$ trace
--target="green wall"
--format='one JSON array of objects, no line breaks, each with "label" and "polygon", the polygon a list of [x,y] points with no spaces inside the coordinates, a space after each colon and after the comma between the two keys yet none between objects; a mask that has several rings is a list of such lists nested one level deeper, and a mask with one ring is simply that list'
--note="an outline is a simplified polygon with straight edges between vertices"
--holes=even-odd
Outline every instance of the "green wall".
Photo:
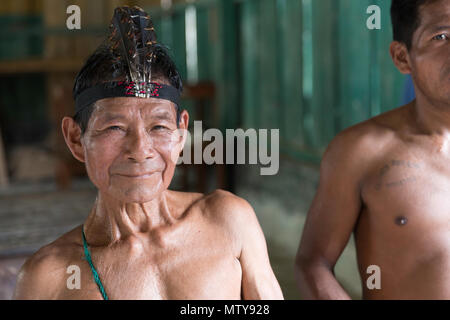
[{"label": "green wall", "polygon": [[[391,31],[389,12],[390,0],[199,0],[191,4],[177,4],[167,13],[158,8],[147,8],[153,18],[161,42],[169,46],[184,80],[193,81],[187,62],[186,35],[186,9],[193,6],[196,16],[197,60],[196,79],[214,81],[217,87],[217,103],[219,111],[219,122],[214,124],[222,129],[239,127],[248,128],[280,128],[281,152],[300,160],[318,162],[324,149],[331,139],[342,129],[399,105],[402,92],[404,78],[394,67],[388,53]],[[17,57],[16,50],[28,56],[41,53],[42,41],[35,40],[41,35],[33,31],[21,34],[21,30],[38,30],[22,27],[31,23],[40,24],[40,19],[10,20],[15,17],[2,17],[0,24],[10,26],[1,33],[0,58]],[[367,7],[372,4],[381,6],[382,30],[370,30],[366,29]],[[185,100],[185,105],[190,111],[192,103]]]},{"label": "green wall", "polygon": [[[198,70],[199,80],[212,80],[217,84],[219,91],[218,102],[220,106],[220,128],[279,128],[282,152],[299,160],[317,162],[329,141],[340,131],[347,127],[398,106],[401,100],[404,78],[394,67],[388,51],[392,36],[389,12],[390,0],[204,0],[196,2],[197,24]],[[178,5],[169,13],[164,13],[158,9],[149,9],[153,16],[160,34],[161,41],[171,47],[183,77],[188,79],[186,62],[185,13],[186,5]],[[374,3],[381,7],[381,30],[368,30],[365,22],[369,17],[365,10]]]}]

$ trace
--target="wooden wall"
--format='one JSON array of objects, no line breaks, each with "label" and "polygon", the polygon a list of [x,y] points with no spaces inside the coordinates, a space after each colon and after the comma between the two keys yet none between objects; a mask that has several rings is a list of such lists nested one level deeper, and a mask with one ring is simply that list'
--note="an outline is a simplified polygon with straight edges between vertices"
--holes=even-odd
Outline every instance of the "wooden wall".
[{"label": "wooden wall", "polygon": [[[195,8],[197,24],[197,81],[213,81],[217,86],[220,123],[220,128],[280,128],[283,153],[301,160],[317,162],[329,141],[344,128],[399,105],[404,79],[394,67],[389,56],[388,47],[392,37],[389,13],[390,0],[376,0],[382,11],[382,30],[370,30],[366,29],[366,9],[374,0],[221,0],[173,1],[172,10],[166,11],[161,9],[159,0],[136,1],[114,0],[19,0],[0,2],[0,13],[41,12],[45,39],[42,54],[46,57],[86,57],[100,41],[116,6],[125,4],[142,6],[153,17],[160,41],[169,47],[185,81],[190,81],[187,62],[186,41],[186,10]],[[65,8],[70,4],[80,5],[82,12],[82,31],[69,33],[65,28]]]}]

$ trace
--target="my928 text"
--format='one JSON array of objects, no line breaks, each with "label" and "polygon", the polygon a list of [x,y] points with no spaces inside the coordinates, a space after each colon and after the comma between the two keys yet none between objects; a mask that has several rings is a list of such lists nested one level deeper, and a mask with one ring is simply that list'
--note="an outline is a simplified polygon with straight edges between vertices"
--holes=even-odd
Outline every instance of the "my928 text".
[{"label": "my928 text", "polygon": [[234,304],[232,305],[225,305],[224,308],[224,315],[269,315],[270,313],[270,309],[269,305],[246,305]]}]

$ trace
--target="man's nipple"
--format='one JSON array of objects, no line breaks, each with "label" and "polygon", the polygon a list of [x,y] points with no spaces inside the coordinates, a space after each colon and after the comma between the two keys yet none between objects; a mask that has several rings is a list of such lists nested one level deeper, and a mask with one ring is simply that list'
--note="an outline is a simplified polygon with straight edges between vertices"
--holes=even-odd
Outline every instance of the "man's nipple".
[{"label": "man's nipple", "polygon": [[398,216],[397,218],[396,216],[395,223],[399,226],[403,226],[407,224],[408,223],[408,219],[404,216]]}]

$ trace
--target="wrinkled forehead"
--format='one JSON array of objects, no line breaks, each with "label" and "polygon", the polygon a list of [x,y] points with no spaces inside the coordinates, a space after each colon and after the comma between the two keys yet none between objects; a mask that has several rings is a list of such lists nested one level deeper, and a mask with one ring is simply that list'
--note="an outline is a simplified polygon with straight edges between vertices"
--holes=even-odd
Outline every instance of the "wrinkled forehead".
[{"label": "wrinkled forehead", "polygon": [[96,102],[93,112],[92,117],[96,119],[100,119],[107,120],[111,118],[117,118],[132,119],[138,117],[147,119],[150,118],[156,118],[169,121],[176,121],[176,106],[172,101],[156,98],[119,97],[112,98],[108,98],[102,99]]}]

